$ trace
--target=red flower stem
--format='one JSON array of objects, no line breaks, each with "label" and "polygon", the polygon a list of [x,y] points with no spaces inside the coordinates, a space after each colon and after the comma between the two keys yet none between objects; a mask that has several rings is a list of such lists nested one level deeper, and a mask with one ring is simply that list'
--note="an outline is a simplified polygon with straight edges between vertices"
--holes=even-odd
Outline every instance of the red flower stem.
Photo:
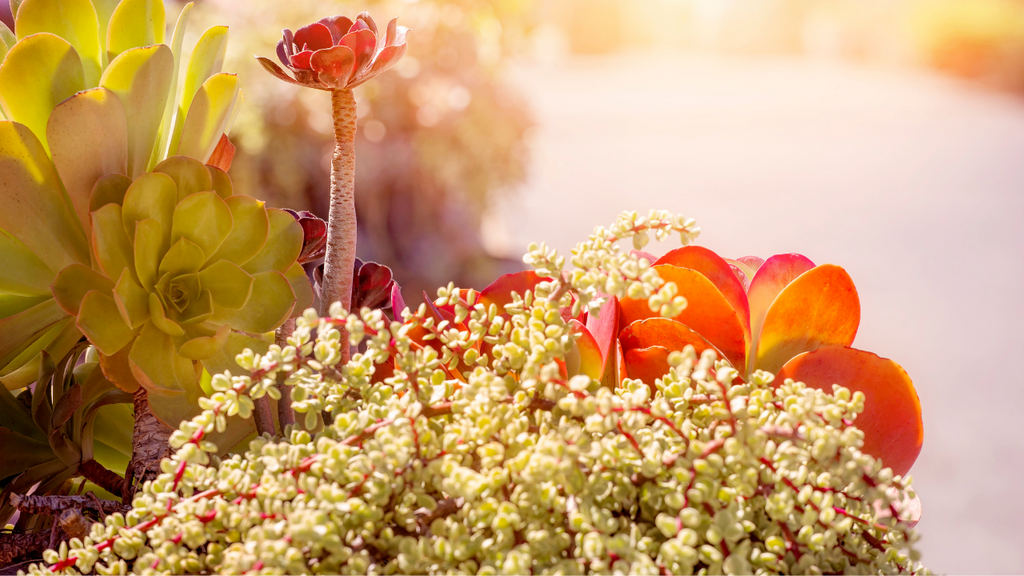
[{"label": "red flower stem", "polygon": [[[323,283],[321,289],[321,316],[327,316],[331,304],[337,301],[347,310],[351,304],[352,280],[356,251],[357,226],[354,189],[355,167],[356,103],[351,90],[344,89],[331,91],[332,108],[335,134],[335,147],[332,164],[330,203]],[[347,332],[343,326],[339,326],[342,336],[342,363],[347,363],[350,357]]]}]

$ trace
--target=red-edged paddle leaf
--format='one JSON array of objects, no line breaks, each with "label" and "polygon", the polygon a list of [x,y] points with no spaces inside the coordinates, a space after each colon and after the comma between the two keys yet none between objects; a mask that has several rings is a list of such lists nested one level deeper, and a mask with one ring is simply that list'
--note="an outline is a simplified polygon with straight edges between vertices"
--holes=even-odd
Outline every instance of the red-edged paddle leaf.
[{"label": "red-edged paddle leaf", "polygon": [[294,34],[293,43],[300,51],[305,50],[319,50],[331,47],[334,43],[334,41],[329,28],[320,22],[316,22],[299,28]]},{"label": "red-edged paddle leaf", "polygon": [[735,275],[742,285],[745,292],[749,289],[750,282],[755,274],[754,270],[745,264],[739,261],[725,258],[725,260],[729,265]]},{"label": "red-edged paddle leaf", "polygon": [[[628,373],[625,362],[625,355],[620,342],[616,338],[615,347],[615,363],[610,362],[606,363],[606,372],[603,376],[606,378],[614,376],[617,385],[627,377]],[[615,366],[615,371],[614,375],[607,370],[611,366]]]},{"label": "red-edged paddle leaf", "polygon": [[356,57],[351,49],[347,46],[334,46],[328,49],[320,50],[313,53],[310,58],[310,67],[316,72],[321,83],[336,89],[343,89],[347,87],[355,71],[355,63]]},{"label": "red-edged paddle leaf", "polygon": [[620,332],[619,341],[625,351],[660,346],[672,351],[681,351],[688,345],[693,345],[698,356],[706,349],[711,348],[717,350],[712,344],[687,326],[675,320],[666,318],[649,318],[632,323]]},{"label": "red-edged paddle leaf", "polygon": [[618,299],[612,295],[601,308],[599,313],[590,313],[587,318],[586,327],[595,340],[601,353],[603,361],[607,365],[607,359],[619,332],[619,319],[620,313]]},{"label": "red-edged paddle leaf", "polygon": [[895,362],[872,353],[843,346],[829,346],[795,356],[777,373],[776,382],[781,383],[787,378],[803,382],[811,387],[831,393],[833,383],[855,391],[862,391],[866,397],[864,411],[855,419],[855,425],[865,433],[863,451],[881,460],[897,474],[905,475],[918,457],[923,443],[923,424],[919,399],[909,375]]},{"label": "red-edged paddle leaf", "polygon": [[671,351],[661,346],[653,346],[645,348],[626,350],[624,354],[625,371],[629,378],[641,380],[654,390],[655,381],[667,374],[670,369],[668,358]]},{"label": "red-edged paddle leaf", "polygon": [[504,306],[513,302],[512,294],[514,290],[521,298],[528,291],[532,291],[539,284],[550,279],[543,277],[531,270],[502,275],[482,290],[478,301],[488,308],[492,303],[497,305],[499,314],[504,314]]},{"label": "red-edged paddle leaf", "polygon": [[[726,298],[710,280],[698,271],[669,265],[659,265],[655,267],[661,278],[667,282],[673,282],[677,285],[679,294],[687,299],[687,308],[679,315],[674,318],[696,332],[713,345],[736,367],[745,367],[746,349],[745,330],[738,314]],[[626,298],[621,301],[620,323],[626,326],[638,320],[658,317],[657,313],[650,310],[647,300],[637,300]]]},{"label": "red-edged paddle leaf", "polygon": [[[750,351],[756,351],[765,316],[773,301],[785,287],[802,274],[814,268],[813,262],[799,254],[779,254],[771,257],[757,268],[748,288],[748,300],[750,307],[750,315],[752,339]],[[738,260],[743,263],[743,258]]]},{"label": "red-edged paddle leaf", "polygon": [[600,347],[597,341],[588,329],[580,321],[571,318],[568,323],[572,330],[579,335],[576,341],[576,346],[579,352],[580,362],[578,373],[584,374],[593,379],[600,380],[603,372],[603,355]]},{"label": "red-edged paddle leaf", "polygon": [[638,250],[632,249],[630,251],[630,255],[635,257],[639,260],[641,259],[645,259],[652,265],[659,259],[652,254],[648,252],[642,250]]},{"label": "red-edged paddle leaf", "polygon": [[830,345],[848,346],[852,344],[859,324],[860,306],[856,289],[850,276],[839,266],[825,264],[814,268],[799,276],[780,292],[766,314],[757,347],[756,368],[775,372],[796,355]]},{"label": "red-edged paddle leaf", "polygon": [[757,256],[744,256],[736,259],[738,261],[746,265],[750,268],[756,273],[759,269],[765,262],[764,259]]},{"label": "red-edged paddle leaf", "polygon": [[682,268],[687,268],[701,273],[714,284],[737,313],[744,327],[748,342],[750,333],[749,317],[750,312],[746,294],[742,283],[735,273],[732,267],[722,258],[712,251],[704,247],[691,245],[675,249],[662,256],[654,265],[667,264]]}]

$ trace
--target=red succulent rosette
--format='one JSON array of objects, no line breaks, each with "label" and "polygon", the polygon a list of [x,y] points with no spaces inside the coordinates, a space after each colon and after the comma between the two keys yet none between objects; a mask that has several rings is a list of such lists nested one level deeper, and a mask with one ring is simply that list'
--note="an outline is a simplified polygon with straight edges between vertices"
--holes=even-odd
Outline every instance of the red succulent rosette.
[{"label": "red succulent rosette", "polygon": [[283,30],[283,37],[277,47],[277,54],[282,63],[293,73],[292,77],[270,59],[256,56],[264,68],[282,80],[295,84],[325,90],[351,89],[387,70],[403,56],[407,48],[406,37],[408,28],[397,25],[397,18],[390,21],[384,35],[380,35],[376,24],[367,12],[362,12],[354,21],[344,16],[332,16],[298,29],[294,34],[288,29]]}]

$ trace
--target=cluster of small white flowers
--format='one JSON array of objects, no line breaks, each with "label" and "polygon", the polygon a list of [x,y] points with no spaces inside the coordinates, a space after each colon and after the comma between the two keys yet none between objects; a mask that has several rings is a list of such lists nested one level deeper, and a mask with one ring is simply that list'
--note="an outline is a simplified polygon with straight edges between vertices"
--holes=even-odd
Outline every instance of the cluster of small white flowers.
[{"label": "cluster of small white flowers", "polygon": [[[644,230],[696,232],[692,223],[662,213],[647,218],[627,217],[576,249],[575,259],[588,266],[562,289],[556,281],[520,296],[503,310],[478,303],[475,292],[443,288],[433,306],[425,304],[396,323],[371,310],[347,316],[336,306],[325,319],[307,310],[285,348],[273,346],[266,355],[244,354],[237,359],[252,377],[217,376],[202,415],[182,425],[171,440],[178,451],[162,465],[164,474],[144,486],[127,515],[116,514],[93,526],[89,536],[45,553],[46,564],[32,566],[29,573],[297,573],[386,574],[745,573],[922,572],[912,530],[898,518],[894,503],[911,494],[910,478],[899,478],[860,450],[863,434],[848,422],[863,409],[864,395],[836,387],[832,395],[789,381],[775,387],[770,374],[759,372],[747,383],[710,352],[698,358],[691,348],[670,358],[673,368],[654,389],[630,379],[614,391],[585,376],[567,377],[561,367],[574,343],[560,310],[574,301],[629,291],[626,278],[642,284],[652,298],[658,295],[653,278],[619,272],[630,263],[608,241]],[[307,416],[285,439],[256,438],[244,454],[219,457],[204,436],[223,426],[229,414],[249,415],[254,394],[275,396],[280,375],[292,389],[293,408]],[[341,325],[362,351],[340,366]],[[444,321],[435,306],[454,306],[456,322]]]}]

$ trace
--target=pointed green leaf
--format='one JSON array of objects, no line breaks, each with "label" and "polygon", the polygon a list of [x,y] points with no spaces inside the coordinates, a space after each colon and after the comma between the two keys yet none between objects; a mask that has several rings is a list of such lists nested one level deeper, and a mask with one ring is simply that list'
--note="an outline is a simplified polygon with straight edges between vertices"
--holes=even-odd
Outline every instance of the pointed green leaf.
[{"label": "pointed green leaf", "polygon": [[[168,148],[172,140],[171,136],[173,131],[178,135],[173,139],[176,143],[180,134],[180,128],[184,121],[183,117],[176,120],[175,113],[178,105],[177,98],[178,92],[179,66],[175,66],[172,76],[169,94],[174,96],[168,99],[163,113],[160,131],[160,140],[158,152],[154,157],[154,165],[168,156]],[[182,47],[189,16],[193,7],[194,3],[190,2],[182,8],[176,23],[171,44],[171,48],[175,62],[181,62]]]},{"label": "pointed green leaf", "polygon": [[175,322],[167,318],[165,311],[158,295],[154,293],[149,293],[149,308],[151,324],[162,332],[171,336],[182,336],[184,333],[183,329]]},{"label": "pointed green leaf", "polygon": [[0,292],[21,296],[39,296],[47,294],[55,274],[34,254],[24,245],[0,229]]},{"label": "pointed green leaf", "polygon": [[75,262],[89,263],[88,247],[82,228],[67,197],[61,189],[60,181],[40,141],[26,126],[13,122],[0,122],[0,203],[4,207],[0,212],[0,227],[46,263],[51,270],[58,271]]},{"label": "pointed green leaf", "polygon": [[253,277],[247,273],[235,264],[226,260],[220,260],[208,266],[199,273],[200,281],[204,290],[209,290],[212,296],[214,305],[218,308],[237,310],[242,308],[249,299],[252,292]]},{"label": "pointed green leaf", "polygon": [[127,122],[123,106],[113,93],[103,88],[97,88],[76,94],[63,102],[54,109],[47,124],[47,137],[53,162],[87,235],[90,233],[88,213],[91,193],[95,184],[100,178],[109,174],[125,174],[127,170]]},{"label": "pointed green leaf", "polygon": [[133,329],[137,328],[150,318],[149,301],[149,295],[132,277],[128,270],[125,270],[114,288],[113,296],[118,309],[126,323]]},{"label": "pointed green leaf", "polygon": [[161,253],[170,247],[170,233],[174,210],[177,200],[177,189],[172,178],[166,174],[154,173],[147,173],[138,177],[130,186],[124,196],[122,212],[124,231],[130,238],[136,235],[136,222],[146,219],[152,219],[159,223],[164,234],[161,246]]},{"label": "pointed green leaf", "polygon": [[108,204],[91,213],[93,230],[92,239],[93,253],[100,268],[108,278],[119,278],[123,269],[134,269],[134,256],[131,244],[122,224],[122,208],[115,204]]},{"label": "pointed green leaf", "polygon": [[202,250],[198,245],[186,238],[181,238],[173,245],[160,262],[158,275],[162,278],[177,276],[183,274],[198,272],[206,260]]},{"label": "pointed green leaf", "polygon": [[156,411],[156,404],[183,392],[193,402],[197,402],[201,392],[193,362],[179,355],[171,337],[151,324],[146,324],[133,344],[129,356],[129,365],[134,376],[148,391],[156,393],[157,397],[150,399],[151,405]]},{"label": "pointed green leaf", "polygon": [[125,323],[112,296],[96,290],[87,293],[81,304],[77,321],[78,327],[101,353],[107,355],[113,355],[129,343],[136,333]]},{"label": "pointed green leaf", "polygon": [[89,211],[92,212],[110,203],[121,205],[123,203],[125,195],[133,180],[122,174],[110,174],[97,180],[90,194],[89,205]]},{"label": "pointed green leaf", "polygon": [[107,34],[110,20],[114,11],[121,0],[92,0],[94,6],[96,10],[99,27],[99,38],[101,42],[101,49],[102,67],[105,69],[110,59],[108,54],[106,45],[107,41]]},{"label": "pointed green leaf", "polygon": [[228,130],[239,95],[238,78],[235,74],[220,73],[209,78],[196,94],[187,113],[181,134],[177,154],[193,157],[205,162],[209,159],[223,134]]},{"label": "pointed green leaf", "polygon": [[162,111],[169,96],[169,89],[175,63],[171,50],[165,44],[147,47],[130,49],[113,59],[101,78],[100,84],[117,94],[124,106],[128,122],[128,176],[134,178],[147,171],[150,158],[157,143]]},{"label": "pointed green leaf", "polygon": [[20,296],[9,294],[0,293],[0,317],[7,317],[24,311],[50,298],[44,295],[30,296]]},{"label": "pointed green leaf", "polygon": [[26,39],[11,47],[0,68],[0,104],[7,118],[27,125],[48,150],[45,132],[47,121],[52,110],[61,102],[86,87],[80,59],[74,48],[63,39],[51,34],[41,34]]},{"label": "pointed green leaf", "polygon": [[75,263],[62,270],[56,277],[52,285],[52,294],[59,306],[69,314],[77,316],[82,302],[87,293],[94,290],[109,294],[114,289],[114,283],[107,277],[82,264]]},{"label": "pointed green leaf", "polygon": [[[9,365],[12,361],[35,341],[42,338],[57,323],[61,320],[68,317],[67,313],[58,306],[55,300],[49,299],[29,309],[7,318],[0,319],[0,365],[5,373],[18,367]],[[41,344],[36,351],[43,348],[47,344]]]},{"label": "pointed green leaf", "polygon": [[18,14],[20,7],[24,0],[10,0],[9,2],[11,10],[12,17],[16,18]]},{"label": "pointed green leaf", "polygon": [[288,270],[298,257],[302,247],[304,236],[301,226],[289,213],[278,209],[267,209],[267,215],[269,219],[269,230],[267,240],[260,251],[251,259],[243,265],[244,269],[251,274],[272,270],[283,272]]},{"label": "pointed green leaf", "polygon": [[[227,260],[241,266],[249,262],[267,243],[269,232],[270,222],[267,210],[263,202],[247,196],[237,195],[228,197],[225,201],[231,211],[233,219],[233,227],[230,234],[210,261]],[[277,224],[282,227],[286,227],[287,223],[282,220]]]},{"label": "pointed green leaf", "polygon": [[277,270],[255,274],[251,295],[245,306],[238,310],[218,309],[211,320],[217,323],[228,323],[235,329],[250,333],[258,334],[272,331],[282,324],[290,315],[296,300],[295,295],[287,278]]},{"label": "pointed green leaf", "polygon": [[174,211],[171,240],[175,242],[180,238],[187,238],[200,247],[205,255],[213,256],[232,230],[233,222],[231,212],[226,203],[215,192],[199,192],[191,195],[179,202]]},{"label": "pointed green leaf", "polygon": [[0,427],[0,446],[4,446],[0,464],[0,480],[19,474],[32,467],[46,462],[53,459],[54,455],[48,442],[43,442],[6,428]]},{"label": "pointed green leaf", "polygon": [[17,38],[11,29],[4,22],[0,22],[0,39],[6,46],[8,50],[17,42]]},{"label": "pointed green leaf", "polygon": [[9,392],[0,390],[0,427],[6,428],[44,442],[45,436],[31,418],[30,410]]},{"label": "pointed green leaf", "polygon": [[122,0],[111,15],[107,32],[107,49],[111,58],[127,50],[138,47],[143,47],[164,43],[166,20],[163,0]]},{"label": "pointed green leaf", "polygon": [[175,156],[165,160],[155,167],[153,171],[169,175],[177,185],[177,201],[179,202],[194,193],[214,190],[210,172],[204,164],[195,159],[182,156]]},{"label": "pointed green leaf", "polygon": [[19,9],[15,24],[15,30],[20,40],[37,33],[47,32],[60,37],[70,43],[81,58],[86,86],[93,87],[97,85],[101,69],[101,41],[99,35],[99,25],[95,8],[90,0],[25,0]]},{"label": "pointed green leaf", "polygon": [[223,199],[227,199],[233,195],[233,185],[230,176],[223,170],[215,166],[206,166],[212,178],[212,189]]},{"label": "pointed green leaf", "polygon": [[135,222],[134,261],[136,274],[142,287],[147,291],[151,291],[158,280],[158,268],[164,253],[165,234],[161,225],[157,220],[151,218]]},{"label": "pointed green leaf", "polygon": [[293,311],[293,315],[300,314],[313,305],[313,289],[309,279],[302,265],[295,263],[285,274],[296,296],[296,302]]},{"label": "pointed green leaf", "polygon": [[177,114],[175,118],[170,141],[168,155],[173,155],[178,153],[181,131],[195,95],[208,78],[220,72],[226,52],[228,27],[224,26],[216,26],[207,29],[197,42],[190,56],[183,83],[180,99],[177,106]]},{"label": "pointed green leaf", "polygon": [[227,342],[230,331],[229,325],[224,325],[212,336],[194,338],[185,342],[179,350],[179,354],[192,360],[205,360],[210,358],[220,350]]}]

